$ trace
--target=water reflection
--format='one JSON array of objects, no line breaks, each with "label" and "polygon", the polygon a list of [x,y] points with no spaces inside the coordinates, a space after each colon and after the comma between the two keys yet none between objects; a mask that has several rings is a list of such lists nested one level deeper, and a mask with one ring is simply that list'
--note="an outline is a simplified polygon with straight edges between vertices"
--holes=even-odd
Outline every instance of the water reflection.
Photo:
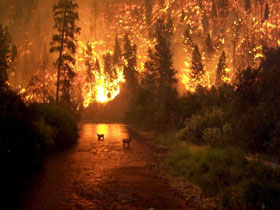
[{"label": "water reflection", "polygon": [[[170,192],[165,190],[169,188],[162,181],[151,177],[146,169],[147,164],[151,155],[148,147],[134,140],[128,149],[124,151],[121,140],[130,136],[125,125],[121,124],[95,124],[85,123],[80,125],[80,139],[77,145],[73,148],[48,158],[48,159],[42,170],[35,179],[34,184],[27,193],[21,208],[26,210],[33,209],[61,209],[59,210],[69,209],[147,209],[152,206],[158,206],[161,210],[163,204],[168,206],[176,204],[176,208],[171,209],[183,209],[180,202],[174,200]],[[98,141],[96,133],[101,133],[105,135],[105,141]],[[172,204],[166,204],[167,201]]]}]

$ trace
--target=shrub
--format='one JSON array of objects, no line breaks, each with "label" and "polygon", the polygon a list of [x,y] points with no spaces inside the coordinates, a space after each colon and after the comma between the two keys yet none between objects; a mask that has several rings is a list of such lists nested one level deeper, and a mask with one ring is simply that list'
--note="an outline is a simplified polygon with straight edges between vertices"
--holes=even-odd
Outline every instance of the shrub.
[{"label": "shrub", "polygon": [[221,204],[228,207],[230,206],[245,205],[251,206],[255,209],[260,209],[262,205],[265,205],[266,209],[276,209],[280,202],[280,170],[277,168],[271,168],[270,166],[266,166],[259,162],[248,162],[242,152],[230,149],[209,149],[191,152],[187,147],[180,147],[170,153],[170,155],[165,161],[165,163],[170,170],[172,170],[175,175],[184,175],[187,179],[200,186],[205,192],[212,193],[221,196]]},{"label": "shrub", "polygon": [[[225,122],[226,117],[223,111],[219,108],[213,108],[213,109],[205,111],[203,114],[199,115],[194,115],[186,121],[185,126],[179,133],[179,138],[183,140],[187,140],[193,143],[201,145],[209,143],[204,140],[208,140],[208,137],[212,142],[213,135],[221,139],[222,133],[221,129],[222,129]],[[205,129],[212,129],[210,130],[206,130],[205,132]],[[204,134],[205,138],[202,138]]]},{"label": "shrub", "polygon": [[42,137],[32,122],[27,108],[19,96],[14,92],[10,90],[5,90],[0,92],[0,161],[1,169],[0,178],[1,182],[0,195],[3,200],[8,199],[14,199],[18,191],[22,186],[23,180],[29,176],[40,166],[42,151],[41,147],[42,143]]},{"label": "shrub", "polygon": [[269,183],[265,183],[258,180],[253,179],[245,183],[242,187],[242,198],[245,203],[249,206],[250,206],[254,209],[272,209],[270,210],[277,209],[280,205],[280,187],[279,183],[276,184],[270,181]]},{"label": "shrub", "polygon": [[226,147],[230,145],[232,141],[232,129],[231,124],[227,123],[226,124],[221,127],[223,128],[216,128],[218,127],[211,128],[207,128],[203,130],[203,135],[202,137],[204,142],[208,144],[212,147]]},{"label": "shrub", "polygon": [[35,122],[39,123],[39,127],[42,127],[41,132],[46,137],[45,142],[48,146],[53,141],[57,147],[64,147],[69,146],[76,142],[79,136],[78,132],[77,121],[76,117],[71,111],[57,105],[53,104],[36,104],[36,103],[29,106],[29,109],[34,113],[33,118]]}]

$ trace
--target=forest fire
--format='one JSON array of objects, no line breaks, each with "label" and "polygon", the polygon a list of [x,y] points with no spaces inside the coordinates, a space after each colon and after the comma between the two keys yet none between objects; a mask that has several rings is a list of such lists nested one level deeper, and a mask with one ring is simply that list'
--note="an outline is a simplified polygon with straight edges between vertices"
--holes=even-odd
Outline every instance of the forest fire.
[{"label": "forest fire", "polygon": [[[172,45],[173,61],[179,81],[178,86],[184,91],[194,92],[198,84],[209,88],[215,85],[216,71],[221,52],[225,52],[227,66],[224,70],[227,75],[222,78],[223,82],[230,83],[234,82],[234,75],[237,70],[252,66],[257,67],[264,57],[262,47],[264,43],[268,46],[280,46],[278,23],[278,3],[272,1],[269,6],[269,10],[265,11],[264,5],[257,4],[253,6],[242,8],[243,2],[233,1],[224,7],[215,1],[184,1],[166,0],[163,5],[157,1],[150,5],[145,3],[131,1],[131,4],[115,3],[101,4],[97,1],[91,5],[85,4],[81,6],[79,10],[80,18],[79,25],[83,29],[78,42],[77,52],[75,56],[76,62],[75,68],[76,76],[74,83],[75,89],[81,86],[81,93],[76,90],[73,98],[82,98],[84,108],[93,102],[106,103],[114,99],[120,92],[121,86],[125,84],[125,78],[122,65],[127,63],[122,54],[121,58],[121,65],[115,66],[111,63],[104,60],[107,54],[114,55],[113,49],[116,36],[119,40],[122,49],[124,34],[129,33],[131,41],[137,45],[137,64],[136,68],[139,74],[139,84],[145,71],[145,63],[148,58],[147,53],[149,48],[154,49],[155,39],[152,35],[157,18],[164,16],[169,18],[173,27]],[[194,44],[197,44],[203,65],[204,76],[198,80],[191,77]],[[21,60],[28,58],[37,43],[25,38],[25,45],[19,47]],[[46,70],[44,77],[48,77],[48,80],[56,78],[56,73]],[[56,81],[49,81],[39,76],[42,83],[49,83],[44,85],[51,89],[50,82],[55,85]],[[12,72],[11,78],[20,78],[19,73]],[[23,92],[33,94],[27,86]],[[28,96],[25,100],[36,100],[34,96]],[[37,71],[37,75],[41,75],[42,71],[40,67]],[[13,86],[20,82],[10,82]],[[90,47],[90,56],[88,53],[88,43]],[[111,70],[116,75],[109,75]],[[54,93],[54,89],[47,92]],[[85,64],[87,60],[90,67]],[[88,73],[87,68],[92,68]],[[94,62],[98,62],[98,68]]]},{"label": "forest fire", "polygon": [[[177,209],[201,209],[279,209],[280,203],[280,59],[279,0],[79,0],[0,0],[0,161],[2,168],[0,176],[0,193],[8,205],[16,204],[9,209],[77,209]],[[145,144],[140,140],[148,139],[151,144]],[[165,177],[154,177],[155,173]]]}]

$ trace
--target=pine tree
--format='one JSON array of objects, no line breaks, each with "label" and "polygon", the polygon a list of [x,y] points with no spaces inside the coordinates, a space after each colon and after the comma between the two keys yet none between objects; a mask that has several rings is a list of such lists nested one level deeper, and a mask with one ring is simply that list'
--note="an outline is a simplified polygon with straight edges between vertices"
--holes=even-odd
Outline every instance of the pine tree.
[{"label": "pine tree", "polygon": [[106,53],[103,57],[104,63],[104,72],[108,77],[111,82],[112,82],[114,78],[113,67],[112,55],[110,53]]},{"label": "pine tree", "polygon": [[207,37],[205,41],[205,48],[206,56],[209,58],[211,58],[214,52],[214,49],[211,37],[209,33],[208,33]]},{"label": "pine tree", "polygon": [[228,16],[228,10],[230,6],[229,0],[218,0],[218,6],[221,16],[224,18]]},{"label": "pine tree", "polygon": [[236,16],[232,27],[232,34],[233,38],[232,36],[233,52],[233,67],[235,71],[236,68],[236,51],[238,40],[239,40],[240,32],[242,24],[242,20],[239,19],[238,16]]},{"label": "pine tree", "polygon": [[177,80],[175,77],[176,73],[177,73],[173,66],[171,47],[171,41],[172,33],[170,33],[174,30],[169,27],[171,27],[170,23],[165,21],[164,18],[159,18],[156,23],[155,36],[156,41],[154,54],[156,67],[159,73],[159,80],[160,86],[167,85],[171,87],[175,86],[176,82],[177,84]]},{"label": "pine tree", "polygon": [[132,45],[128,34],[125,34],[124,41],[124,45],[123,50],[124,48],[124,54],[123,54],[125,62],[124,67],[124,76],[127,83],[128,89],[132,94],[138,87],[138,71],[136,70],[137,66],[137,46],[134,44]]},{"label": "pine tree", "polygon": [[96,59],[94,67],[94,68],[100,75],[101,71],[100,64],[98,59]]},{"label": "pine tree", "polygon": [[14,76],[14,86],[16,89],[17,83],[17,76],[16,67],[18,60],[18,53],[17,48],[15,44],[13,44],[11,48],[11,64],[10,68],[13,72]]},{"label": "pine tree", "polygon": [[181,13],[180,22],[183,23],[184,23],[184,22],[186,15],[184,9],[182,9]]},{"label": "pine tree", "polygon": [[183,43],[188,50],[191,51],[193,50],[193,48],[195,45],[190,34],[191,27],[188,25],[184,33],[184,38]]},{"label": "pine tree", "polygon": [[[80,32],[80,28],[76,26],[76,22],[79,18],[77,10],[79,5],[73,0],[59,0],[58,3],[53,6],[53,13],[55,22],[54,27],[58,33],[53,35],[52,40],[50,44],[50,52],[52,53],[56,52],[59,54],[54,64],[57,69],[57,84],[56,99],[56,103],[59,103],[59,96],[60,90],[62,93],[62,98],[65,103],[70,104],[71,86],[75,76],[75,74],[73,66],[76,62],[74,56],[76,52],[77,41],[76,37]],[[60,89],[60,82],[62,87]]]},{"label": "pine tree", "polygon": [[160,8],[164,8],[165,2],[165,0],[159,0],[159,5],[162,7]]},{"label": "pine tree", "polygon": [[216,81],[215,83],[217,87],[221,86],[223,80],[222,79],[226,76],[226,72],[225,70],[227,66],[226,63],[226,56],[224,51],[222,51],[222,53],[219,59],[219,62],[217,66],[216,77]]},{"label": "pine tree", "polygon": [[3,27],[0,23],[0,92],[2,88],[7,88],[8,86],[7,81],[8,83],[8,74],[7,72],[9,68],[9,60],[11,44],[11,38],[7,27]]},{"label": "pine tree", "polygon": [[92,33],[94,30],[94,36],[96,40],[97,37],[97,21],[99,14],[100,10],[99,12],[100,9],[98,8],[100,7],[98,1],[99,0],[93,0],[92,4],[91,15],[91,19],[94,19],[90,21],[90,32]]},{"label": "pine tree", "polygon": [[200,53],[197,45],[195,45],[193,51],[192,58],[191,75],[190,75],[193,81],[194,79],[197,82],[201,82],[204,76],[205,72],[203,67],[201,55]]},{"label": "pine tree", "polygon": [[170,42],[174,33],[174,28],[173,21],[170,14],[168,14],[167,23],[167,35],[166,35],[169,40],[170,38]]},{"label": "pine tree", "polygon": [[264,15],[263,21],[264,21],[268,20],[270,11],[269,12],[269,7],[268,3],[266,3]]},{"label": "pine tree", "polygon": [[147,26],[151,26],[152,19],[153,5],[153,0],[145,0],[145,17]]},{"label": "pine tree", "polygon": [[115,38],[114,52],[113,57],[113,65],[116,66],[121,66],[122,64],[122,51],[117,35]]},{"label": "pine tree", "polygon": [[212,5],[211,16],[213,20],[216,18],[217,18],[217,8],[215,0],[212,0]]},{"label": "pine tree", "polygon": [[202,21],[204,32],[205,33],[207,33],[209,28],[209,24],[208,19],[206,13],[204,13]]},{"label": "pine tree", "polygon": [[142,85],[147,89],[151,91],[152,92],[154,92],[158,86],[159,81],[159,77],[157,69],[156,70],[155,56],[151,48],[149,46],[148,51],[148,58],[145,63],[144,68],[145,66],[145,70],[143,73]]},{"label": "pine tree", "polygon": [[251,10],[251,0],[245,0],[245,11],[247,12]]},{"label": "pine tree", "polygon": [[92,48],[90,42],[87,42],[86,47],[86,55],[87,55],[85,60],[86,72],[86,80],[88,84],[92,84],[94,82],[94,78],[93,71],[94,65],[92,55]]}]

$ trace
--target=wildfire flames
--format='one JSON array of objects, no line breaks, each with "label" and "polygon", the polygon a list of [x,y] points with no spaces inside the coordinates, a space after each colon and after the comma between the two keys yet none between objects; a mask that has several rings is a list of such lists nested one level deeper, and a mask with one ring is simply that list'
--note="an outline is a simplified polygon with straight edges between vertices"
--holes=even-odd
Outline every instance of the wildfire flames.
[{"label": "wildfire flames", "polygon": [[[256,67],[264,56],[262,47],[263,42],[270,47],[280,46],[278,23],[279,14],[277,0],[270,4],[270,12],[268,18],[264,20],[259,17],[260,9],[260,5],[253,7],[251,13],[245,10],[238,0],[230,0],[229,14],[224,18],[222,12],[218,7],[218,17],[211,18],[213,11],[212,12],[213,1],[202,1],[200,6],[197,1],[186,0],[186,1],[166,0],[163,6],[158,3],[154,3],[151,20],[153,25],[157,18],[163,15],[171,17],[175,29],[172,41],[173,60],[175,68],[178,72],[179,85],[178,89],[182,92],[189,91],[193,92],[198,84],[210,88],[215,82],[217,64],[222,51],[224,49],[227,59],[227,68],[225,69],[227,76],[222,78],[223,82],[232,83],[234,74],[239,69],[243,69],[250,65]],[[77,74],[74,86],[76,98],[83,97],[83,106],[86,107],[93,102],[106,103],[112,100],[120,93],[121,87],[125,82],[122,68],[118,67],[114,78],[110,77],[104,70],[104,65],[103,56],[108,53],[112,55],[114,46],[115,37],[117,36],[121,44],[125,33],[129,33],[131,39],[137,46],[137,68],[141,79],[141,74],[144,70],[144,64],[147,58],[147,53],[148,47],[153,48],[154,40],[149,39],[149,29],[145,15],[145,8],[144,1],[139,1],[130,4],[118,3],[109,4],[97,17],[93,17],[92,12],[92,8],[86,7],[80,7],[80,20],[79,25],[82,29],[82,33],[79,38],[78,47],[76,55],[76,64],[75,69]],[[206,73],[204,78],[199,81],[195,81],[190,78],[191,67],[192,63],[192,51],[183,45],[184,39],[184,31],[189,26],[191,36],[199,48]],[[212,40],[213,50],[211,57],[208,57],[204,46],[205,34],[209,34]],[[51,75],[50,71],[46,73],[43,78],[46,87],[55,87],[55,74]],[[100,65],[99,70],[93,65],[89,73],[87,71],[86,60],[93,64],[98,60]],[[92,75],[92,81],[87,80],[88,74]],[[91,48],[91,55],[88,54],[88,44]],[[29,95],[26,99],[30,99],[37,100]],[[93,18],[97,18],[95,26]],[[27,50],[23,53],[28,54]]]}]

